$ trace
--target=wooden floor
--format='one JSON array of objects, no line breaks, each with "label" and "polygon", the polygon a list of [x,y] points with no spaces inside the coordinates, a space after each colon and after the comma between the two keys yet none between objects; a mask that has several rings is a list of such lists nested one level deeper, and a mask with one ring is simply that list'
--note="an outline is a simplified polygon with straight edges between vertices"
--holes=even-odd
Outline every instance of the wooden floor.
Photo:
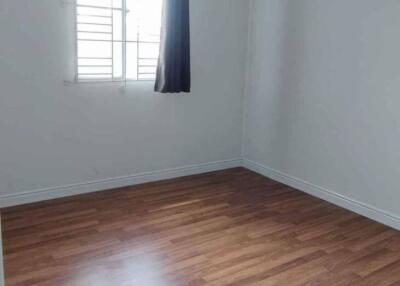
[{"label": "wooden floor", "polygon": [[40,285],[45,286],[125,286],[134,285],[145,286],[234,285],[238,286],[269,285],[289,286],[294,285],[372,285],[391,286],[400,285],[400,232],[389,228],[241,168],[80,196],[11,208],[2,210],[6,276],[6,286]]}]

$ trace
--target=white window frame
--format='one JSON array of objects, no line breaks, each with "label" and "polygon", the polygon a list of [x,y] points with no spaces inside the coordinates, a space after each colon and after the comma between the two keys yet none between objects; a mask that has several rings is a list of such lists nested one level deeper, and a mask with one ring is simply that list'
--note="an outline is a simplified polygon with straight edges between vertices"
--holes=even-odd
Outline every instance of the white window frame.
[{"label": "white window frame", "polygon": [[[154,73],[139,73],[140,67],[153,67],[157,68],[157,65],[140,65],[139,60],[154,60],[158,63],[158,58],[139,58],[140,43],[154,43],[160,44],[160,41],[140,41],[139,32],[136,41],[126,40],[127,36],[126,31],[126,16],[129,11],[127,9],[126,0],[121,0],[122,4],[122,8],[107,7],[78,4],[78,0],[73,0],[74,10],[74,23],[75,57],[75,64],[74,62],[75,71],[74,80],[78,83],[96,83],[119,82],[154,82],[156,79],[140,79],[140,74],[156,74]],[[111,54],[111,58],[106,58],[111,60],[111,78],[91,79],[79,79],[79,59],[84,59],[85,57],[80,58],[78,54],[78,41],[83,39],[78,39],[78,24],[85,24],[78,22],[78,7],[85,7],[102,9],[122,11],[122,40],[113,40],[113,33],[114,35],[113,27],[114,23],[113,18],[113,13],[111,13],[111,40],[106,40],[84,39],[84,41],[92,41],[111,42],[112,51]],[[126,52],[126,43],[137,43],[137,79],[127,79],[126,74],[126,62],[127,57]],[[122,77],[114,77],[114,58],[113,47],[115,42],[122,42]],[[84,16],[90,16],[89,14]],[[102,59],[101,57],[96,59]]]}]

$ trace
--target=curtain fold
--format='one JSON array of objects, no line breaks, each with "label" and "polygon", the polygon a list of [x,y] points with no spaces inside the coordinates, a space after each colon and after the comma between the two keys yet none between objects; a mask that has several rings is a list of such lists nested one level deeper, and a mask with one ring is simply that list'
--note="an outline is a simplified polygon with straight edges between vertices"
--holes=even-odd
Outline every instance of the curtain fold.
[{"label": "curtain fold", "polygon": [[163,6],[162,25],[161,33],[160,52],[156,74],[155,91],[163,93],[169,93],[190,92],[191,88],[191,75],[190,52],[190,35],[189,12],[189,0],[164,0]]}]

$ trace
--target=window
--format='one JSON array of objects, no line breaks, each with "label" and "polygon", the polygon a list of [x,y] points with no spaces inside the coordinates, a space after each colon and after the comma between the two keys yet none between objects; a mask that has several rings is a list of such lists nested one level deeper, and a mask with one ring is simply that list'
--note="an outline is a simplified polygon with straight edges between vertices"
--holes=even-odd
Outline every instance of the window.
[{"label": "window", "polygon": [[162,0],[76,0],[76,81],[114,81],[137,80],[154,80],[155,76],[159,52],[161,22]]}]

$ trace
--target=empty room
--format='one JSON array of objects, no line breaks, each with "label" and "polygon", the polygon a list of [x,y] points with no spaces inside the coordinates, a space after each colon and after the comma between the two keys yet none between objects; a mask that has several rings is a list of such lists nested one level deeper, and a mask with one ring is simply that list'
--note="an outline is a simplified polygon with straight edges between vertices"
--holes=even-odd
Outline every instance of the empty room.
[{"label": "empty room", "polygon": [[0,167],[0,286],[400,286],[400,31],[400,0],[0,0]]}]

